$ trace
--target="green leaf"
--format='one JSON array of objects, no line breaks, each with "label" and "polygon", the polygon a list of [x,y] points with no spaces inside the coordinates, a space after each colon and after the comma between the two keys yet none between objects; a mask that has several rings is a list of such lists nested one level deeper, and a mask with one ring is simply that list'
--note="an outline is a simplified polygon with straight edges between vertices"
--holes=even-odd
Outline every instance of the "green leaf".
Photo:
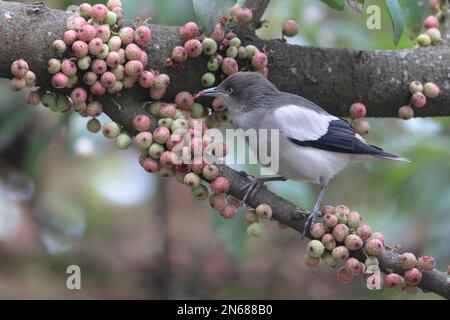
[{"label": "green leaf", "polygon": [[396,46],[399,42],[402,35],[404,31],[404,21],[403,16],[402,9],[398,0],[384,0],[389,12],[391,20],[393,25],[394,39],[393,39]]},{"label": "green leaf", "polygon": [[336,10],[341,11],[344,9],[345,5],[345,0],[321,0],[322,2],[326,4],[330,7]]},{"label": "green leaf", "polygon": [[207,34],[211,33],[216,25],[219,21],[221,16],[228,15],[229,9],[237,2],[234,0],[193,0],[193,4],[195,12],[197,17],[197,21]]}]

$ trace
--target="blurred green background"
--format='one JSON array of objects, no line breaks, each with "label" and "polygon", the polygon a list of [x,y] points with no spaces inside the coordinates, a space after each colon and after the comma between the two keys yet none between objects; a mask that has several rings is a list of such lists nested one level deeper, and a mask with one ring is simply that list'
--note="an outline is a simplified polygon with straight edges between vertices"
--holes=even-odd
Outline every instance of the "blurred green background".
[{"label": "blurred green background", "polygon": [[[336,281],[335,271],[323,266],[317,269],[309,269],[303,264],[306,242],[301,242],[297,233],[291,230],[283,231],[273,223],[266,223],[268,233],[261,239],[247,238],[242,213],[232,221],[224,221],[205,205],[194,202],[188,189],[172,180],[162,181],[157,177],[146,174],[138,165],[135,151],[119,152],[101,136],[88,133],[84,128],[87,120],[74,115],[55,115],[41,107],[31,108],[25,106],[25,94],[10,93],[8,80],[0,82],[0,241],[0,298],[150,298],[179,298],[352,299],[437,299],[433,294],[410,295],[390,290],[368,291],[360,280],[344,286]],[[383,232],[391,245],[402,244],[402,249],[434,256],[440,269],[446,270],[450,257],[450,202],[449,119],[429,118],[405,122],[397,119],[370,119],[372,130],[368,137],[371,142],[413,159],[409,166],[378,162],[366,165],[352,165],[332,181],[325,200],[326,204],[346,204],[363,214],[364,220],[376,230]],[[269,26],[258,33],[265,38],[280,38],[281,23],[290,17],[300,24],[301,34],[288,42],[300,44],[371,49],[393,49],[391,23],[385,10],[383,14],[382,30],[370,31],[365,27],[366,14],[359,15],[347,8],[342,12],[333,11],[319,1],[303,0],[272,0],[265,17],[270,21]],[[188,0],[122,0],[128,16],[151,17],[153,23],[180,25],[195,18],[192,2]],[[313,204],[318,188],[301,182],[271,183],[270,188],[285,197],[308,208]],[[425,16],[429,13],[426,1],[402,1],[408,28],[397,48],[413,47],[407,36],[417,34]],[[66,290],[66,267],[73,264],[80,266],[82,273],[82,291]],[[45,1],[48,6],[64,9],[74,1]],[[382,5],[382,1],[365,1],[372,4]]]}]

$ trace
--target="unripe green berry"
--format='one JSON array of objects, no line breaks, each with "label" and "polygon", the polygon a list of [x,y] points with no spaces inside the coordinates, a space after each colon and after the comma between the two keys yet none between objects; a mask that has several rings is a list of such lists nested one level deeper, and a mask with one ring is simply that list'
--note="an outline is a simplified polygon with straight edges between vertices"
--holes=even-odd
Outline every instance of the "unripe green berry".
[{"label": "unripe green berry", "polygon": [[426,30],[426,35],[428,35],[430,39],[432,44],[437,44],[441,42],[442,38],[442,36],[440,30],[437,28],[430,28]]},{"label": "unripe green berry", "polygon": [[188,187],[195,188],[199,187],[201,182],[200,178],[197,174],[190,172],[192,173],[188,173],[184,178],[184,184],[188,186]]},{"label": "unripe green berry", "polygon": [[238,48],[234,47],[229,47],[226,52],[226,56],[230,58],[235,58],[238,56],[238,52],[239,54]]},{"label": "unripe green berry", "polygon": [[60,60],[53,58],[48,61],[47,69],[50,74],[55,74],[59,72],[60,72],[61,68],[62,65]]},{"label": "unripe green berry", "polygon": [[321,241],[315,240],[313,240],[309,242],[307,247],[308,255],[312,257],[317,258],[319,257],[324,253],[325,249],[325,248]]},{"label": "unripe green berry", "polygon": [[112,121],[107,121],[103,126],[103,127],[102,131],[104,136],[109,139],[113,139],[117,138],[120,134],[120,127],[116,122]]},{"label": "unripe green berry", "polygon": [[131,144],[132,140],[130,136],[128,134],[124,133],[121,133],[116,139],[115,143],[116,147],[120,150],[125,150],[129,148]]},{"label": "unripe green berry", "polygon": [[115,25],[117,21],[117,14],[115,12],[109,11],[104,21],[104,23],[111,26]]},{"label": "unripe green berry", "polygon": [[202,76],[201,81],[203,87],[210,87],[214,85],[215,81],[216,81],[215,76],[213,73],[208,73],[210,72],[206,73]]},{"label": "unripe green berry", "polygon": [[210,38],[206,38],[202,41],[203,53],[210,56],[213,55],[217,52],[217,45],[216,41]]},{"label": "unripe green berry", "polygon": [[149,156],[154,159],[157,160],[161,158],[161,156],[165,150],[164,146],[160,144],[156,143],[154,143],[149,147],[148,152]]},{"label": "unripe green berry", "polygon": [[431,39],[429,35],[425,34],[420,34],[416,39],[418,45],[423,47],[425,46],[429,46],[431,43]]},{"label": "unripe green berry", "polygon": [[220,67],[220,65],[217,59],[215,58],[213,58],[209,60],[207,64],[207,69],[212,72],[216,72]]},{"label": "unripe green berry", "polygon": [[202,105],[198,103],[194,103],[191,108],[190,114],[192,118],[197,119],[201,118],[205,116],[205,109]]},{"label": "unripe green berry", "polygon": [[86,112],[88,115],[89,116],[95,118],[100,116],[103,112],[103,108],[101,103],[97,101],[93,101],[89,103],[86,108]]},{"label": "unripe green berry", "polygon": [[93,133],[97,133],[102,129],[102,125],[101,125],[100,121],[95,118],[93,118],[88,121],[86,126],[88,131],[92,132]]},{"label": "unripe green berry", "polygon": [[409,86],[409,91],[410,89],[411,94],[413,94],[417,92],[423,92],[424,87],[422,83],[418,81],[412,81]]},{"label": "unripe green berry", "polygon": [[347,226],[351,228],[357,228],[360,224],[362,220],[361,216],[358,212],[354,211],[352,212],[350,212],[347,218]]},{"label": "unripe green berry", "polygon": [[429,82],[425,84],[424,87],[423,93],[424,93],[426,97],[431,98],[436,98],[440,93],[440,89],[436,84]]},{"label": "unripe green berry", "polygon": [[358,121],[353,121],[352,124],[353,129],[360,135],[362,136],[367,135],[370,131],[371,127],[369,122],[365,120],[356,120]]},{"label": "unripe green berry", "polygon": [[252,59],[253,56],[256,51],[258,50],[256,46],[252,45],[247,45],[245,48],[247,55],[247,59]]},{"label": "unripe green berry", "polygon": [[373,256],[368,256],[370,257],[367,257],[365,261],[365,265],[366,269],[370,267],[371,266],[379,266],[379,262],[378,258]]},{"label": "unripe green berry", "polygon": [[[200,185],[200,186],[196,188],[192,188],[191,191],[192,195],[199,201],[203,201],[209,198],[209,192],[206,186],[202,185]],[[184,181],[184,176],[183,178],[183,183]]]},{"label": "unripe green berry", "polygon": [[[244,217],[245,221],[249,224],[251,224],[258,221],[258,217],[257,217],[255,212],[253,211],[248,211],[245,215]],[[218,197],[222,195],[220,195],[215,195],[215,197]]]},{"label": "unripe green berry", "polygon": [[41,102],[44,106],[53,109],[56,104],[56,97],[51,93],[46,93],[42,96],[41,101]]},{"label": "unripe green berry", "polygon": [[260,222],[255,222],[251,224],[250,224],[247,229],[247,233],[248,235],[254,237],[258,237],[256,238],[263,236],[265,229],[264,224],[263,224]]}]

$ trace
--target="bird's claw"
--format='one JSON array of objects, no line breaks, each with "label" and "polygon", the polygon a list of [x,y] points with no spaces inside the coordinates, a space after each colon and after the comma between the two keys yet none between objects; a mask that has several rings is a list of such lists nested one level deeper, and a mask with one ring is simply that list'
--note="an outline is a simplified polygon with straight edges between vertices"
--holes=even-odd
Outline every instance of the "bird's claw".
[{"label": "bird's claw", "polygon": [[247,190],[245,195],[242,200],[242,204],[250,205],[250,203],[252,199],[259,190],[264,186],[264,182],[260,181],[256,179],[244,185],[241,190]]},{"label": "bird's claw", "polygon": [[307,219],[306,223],[305,224],[304,230],[302,234],[302,240],[304,239],[307,231],[309,232],[311,227],[312,227],[318,218],[322,217],[322,213],[318,210],[317,209],[313,209],[313,210],[305,214],[306,213],[303,213]]}]

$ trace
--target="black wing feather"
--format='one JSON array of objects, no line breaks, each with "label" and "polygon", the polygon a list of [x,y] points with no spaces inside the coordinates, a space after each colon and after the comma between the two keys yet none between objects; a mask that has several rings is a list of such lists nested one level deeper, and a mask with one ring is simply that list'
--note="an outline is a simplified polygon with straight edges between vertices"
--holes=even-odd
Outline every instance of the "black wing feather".
[{"label": "black wing feather", "polygon": [[338,120],[334,120],[329,123],[329,127],[327,133],[317,140],[311,141],[300,141],[290,137],[288,138],[295,144],[306,147],[311,147],[323,150],[341,153],[356,154],[365,154],[379,156],[393,156],[393,155],[386,153],[381,149],[377,147],[369,145],[357,138],[354,130],[347,121],[340,119]]}]

